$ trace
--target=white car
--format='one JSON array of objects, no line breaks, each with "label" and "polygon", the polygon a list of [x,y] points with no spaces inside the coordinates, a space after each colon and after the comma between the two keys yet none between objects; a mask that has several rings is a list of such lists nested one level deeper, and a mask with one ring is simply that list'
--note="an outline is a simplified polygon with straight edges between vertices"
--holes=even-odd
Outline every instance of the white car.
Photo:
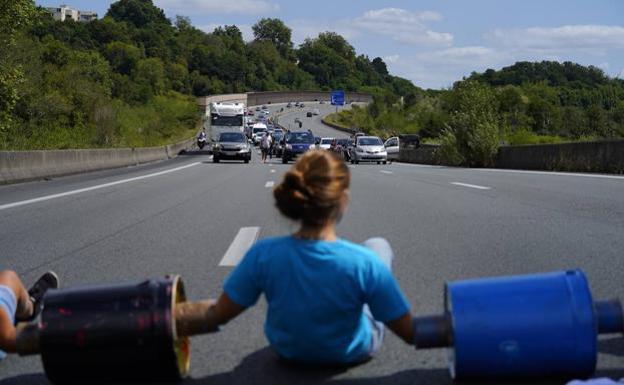
[{"label": "white car", "polygon": [[374,136],[356,136],[354,146],[351,150],[351,163],[359,164],[359,162],[364,162],[366,161],[387,164],[387,153],[381,138]]},{"label": "white car", "polygon": [[334,141],[334,138],[328,137],[322,137],[319,144],[319,148],[322,149],[329,150],[333,141]]}]

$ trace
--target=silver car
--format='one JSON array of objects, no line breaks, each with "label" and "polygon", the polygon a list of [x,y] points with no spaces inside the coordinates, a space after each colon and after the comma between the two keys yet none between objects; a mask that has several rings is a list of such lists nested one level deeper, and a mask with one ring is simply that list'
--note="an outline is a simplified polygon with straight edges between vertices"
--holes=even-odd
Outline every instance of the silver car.
[{"label": "silver car", "polygon": [[218,142],[213,147],[213,162],[217,163],[221,160],[227,159],[236,160],[243,160],[245,164],[250,162],[251,156],[251,148],[244,133],[240,132],[224,132],[219,135]]},{"label": "silver car", "polygon": [[377,164],[387,164],[387,153],[384,144],[380,138],[375,136],[359,136],[355,138],[355,143],[351,151],[351,163],[357,164],[360,162],[377,162]]}]

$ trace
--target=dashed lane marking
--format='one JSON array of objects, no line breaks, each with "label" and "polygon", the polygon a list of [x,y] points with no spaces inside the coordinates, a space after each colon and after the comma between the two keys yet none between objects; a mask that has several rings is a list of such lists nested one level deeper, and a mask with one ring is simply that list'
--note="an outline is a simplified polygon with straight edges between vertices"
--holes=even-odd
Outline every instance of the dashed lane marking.
[{"label": "dashed lane marking", "polygon": [[491,188],[489,187],[476,185],[463,183],[457,182],[452,182],[451,184],[453,185],[465,187],[482,190],[490,190]]},{"label": "dashed lane marking", "polygon": [[261,227],[242,227],[240,229],[221,260],[218,266],[237,266],[245,254],[255,242],[258,236]]},{"label": "dashed lane marking", "polygon": [[395,174],[391,171],[383,170],[380,170],[380,173],[389,174]]},{"label": "dashed lane marking", "polygon": [[267,183],[266,181],[265,188],[270,188],[274,187],[274,183],[275,185],[274,181],[268,181]]}]

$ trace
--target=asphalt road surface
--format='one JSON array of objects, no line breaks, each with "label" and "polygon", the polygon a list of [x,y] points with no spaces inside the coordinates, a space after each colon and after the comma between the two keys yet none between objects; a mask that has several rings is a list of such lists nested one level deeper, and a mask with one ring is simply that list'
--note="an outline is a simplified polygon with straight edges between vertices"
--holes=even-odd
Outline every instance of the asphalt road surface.
[{"label": "asphalt road surface", "polygon": [[[268,164],[261,164],[255,151],[250,165],[230,161],[214,164],[205,152],[192,152],[173,160],[129,168],[0,187],[0,268],[14,268],[28,284],[49,268],[59,273],[64,286],[138,280],[173,273],[182,274],[190,299],[219,296],[222,284],[240,256],[232,245],[293,232],[295,225],[277,215],[270,190],[288,167],[275,158]],[[443,282],[459,279],[582,268],[589,277],[595,299],[624,298],[624,177],[433,167],[397,163],[381,166],[374,164],[352,165],[351,205],[338,229],[341,237],[359,242],[376,235],[389,239],[395,250],[394,272],[416,313],[429,314],[443,310]],[[220,333],[192,339],[192,373],[184,384],[306,384],[319,383],[358,384],[451,384],[445,350],[416,351],[389,333],[378,356],[367,364],[345,370],[293,369],[277,362],[262,332],[266,303],[262,301],[222,328]],[[0,385],[48,384],[38,357],[10,357],[0,364]],[[624,377],[624,339],[615,337],[600,338],[597,376]],[[281,117],[282,125],[298,116],[318,136],[344,136],[322,125],[318,117],[306,118],[304,109]],[[547,384],[563,384],[562,380],[549,380]],[[334,108],[319,106],[326,112]]]}]

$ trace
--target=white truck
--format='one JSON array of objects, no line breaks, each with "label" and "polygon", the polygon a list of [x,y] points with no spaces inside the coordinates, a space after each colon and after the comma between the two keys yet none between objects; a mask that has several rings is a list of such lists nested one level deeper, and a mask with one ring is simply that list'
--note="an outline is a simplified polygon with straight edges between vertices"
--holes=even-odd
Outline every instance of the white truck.
[{"label": "white truck", "polygon": [[212,102],[207,109],[204,124],[204,130],[211,144],[218,142],[219,136],[222,132],[238,132],[245,133],[245,121],[244,117],[245,113],[245,105],[242,103],[234,103]]}]

